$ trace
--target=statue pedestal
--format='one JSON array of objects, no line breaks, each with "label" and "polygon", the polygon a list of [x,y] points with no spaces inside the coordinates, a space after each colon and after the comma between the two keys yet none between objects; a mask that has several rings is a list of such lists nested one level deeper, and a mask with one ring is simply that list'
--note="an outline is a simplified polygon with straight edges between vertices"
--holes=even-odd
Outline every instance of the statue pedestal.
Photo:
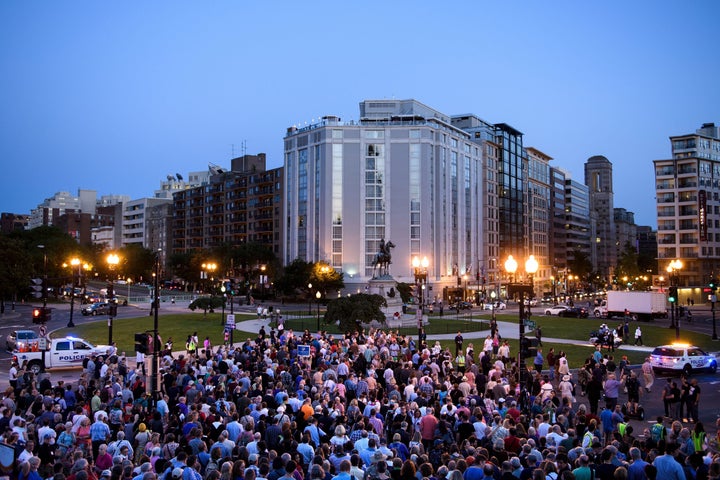
[{"label": "statue pedestal", "polygon": [[[380,295],[387,301],[387,307],[382,307],[382,310],[385,315],[387,327],[391,328],[418,327],[418,319],[415,314],[403,314],[403,303],[397,288],[397,281],[391,276],[386,275],[373,279],[368,282],[368,293]],[[428,323],[427,315],[422,315],[423,326]],[[389,296],[390,292],[394,292],[394,296]]]}]

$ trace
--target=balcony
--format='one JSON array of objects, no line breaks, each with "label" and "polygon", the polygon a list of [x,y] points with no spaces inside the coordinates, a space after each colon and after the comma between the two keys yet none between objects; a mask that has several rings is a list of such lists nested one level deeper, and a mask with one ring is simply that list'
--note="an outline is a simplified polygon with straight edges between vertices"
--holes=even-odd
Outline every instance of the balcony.
[{"label": "balcony", "polygon": [[670,176],[674,175],[675,170],[673,166],[668,166],[666,167],[658,168],[655,173],[656,177],[665,176]]}]

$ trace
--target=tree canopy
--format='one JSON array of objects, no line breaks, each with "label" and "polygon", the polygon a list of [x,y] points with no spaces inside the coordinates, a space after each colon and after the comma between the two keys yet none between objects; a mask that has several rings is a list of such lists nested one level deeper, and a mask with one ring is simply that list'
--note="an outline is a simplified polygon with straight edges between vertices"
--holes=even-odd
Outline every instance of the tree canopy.
[{"label": "tree canopy", "polygon": [[368,324],[375,321],[385,325],[386,318],[380,307],[387,306],[387,302],[381,295],[360,293],[346,297],[337,298],[329,302],[326,314],[323,318],[324,323],[328,324],[337,323],[341,331],[348,333],[362,330],[362,324]]}]

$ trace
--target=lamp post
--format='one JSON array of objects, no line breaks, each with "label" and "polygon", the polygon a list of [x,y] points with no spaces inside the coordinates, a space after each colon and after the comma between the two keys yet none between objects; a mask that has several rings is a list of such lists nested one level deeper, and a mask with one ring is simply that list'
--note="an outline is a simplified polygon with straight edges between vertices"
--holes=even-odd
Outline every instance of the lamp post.
[{"label": "lamp post", "polygon": [[114,304],[115,295],[114,294],[114,284],[113,273],[115,268],[119,263],[120,259],[117,254],[111,253],[106,258],[110,271],[109,280],[109,284],[107,292],[108,308],[108,345],[112,345],[113,331],[113,320],[115,313],[114,308],[117,308]]},{"label": "lamp post", "polygon": [[321,291],[317,290],[315,296],[317,300],[317,328],[318,334],[320,331],[320,300],[322,296]]},{"label": "lamp post", "polygon": [[211,273],[210,278],[211,282],[212,282],[214,278],[213,277],[214,273],[217,268],[216,264],[212,262],[208,262],[210,263],[203,263],[201,266],[202,269],[201,274],[201,279],[207,280],[208,278],[208,273]]},{"label": "lamp post", "polygon": [[260,273],[261,293],[261,297],[264,302],[265,299],[265,289],[266,279],[265,275],[266,267],[265,265],[261,265],[260,267],[261,275]]},{"label": "lamp post", "polygon": [[225,326],[225,307],[226,293],[227,289],[226,289],[225,285],[222,285],[220,291],[221,289],[222,297],[221,318],[221,325]]},{"label": "lamp post", "polygon": [[496,319],[495,304],[496,299],[497,295],[495,291],[496,290],[492,290],[490,294],[491,300],[491,304],[492,320],[494,323]]},{"label": "lamp post", "polygon": [[675,328],[676,339],[680,339],[680,321],[677,305],[680,301],[678,291],[679,277],[678,272],[682,269],[683,265],[682,261],[678,259],[670,261],[666,269],[669,276],[669,281],[671,286],[670,290],[676,292],[674,300],[670,305],[671,313],[671,323],[670,328]]},{"label": "lamp post", "polygon": [[160,262],[160,249],[156,251],[154,281],[154,304],[155,304],[153,321],[152,360],[151,372],[152,374],[152,395],[153,407],[158,403],[160,391],[158,375],[159,373],[159,353],[160,347],[158,339],[159,321],[159,305],[160,299],[159,284]]},{"label": "lamp post", "polygon": [[421,260],[417,255],[412,259],[412,263],[416,287],[418,294],[419,310],[419,314],[417,314],[418,324],[418,350],[422,349],[421,340],[422,336],[424,305],[424,288],[427,281],[429,262],[428,258],[425,255]]},{"label": "lamp post", "polygon": [[312,315],[311,305],[312,299],[312,283],[308,283],[307,287],[308,289],[309,298],[308,305],[308,315]]},{"label": "lamp post", "polygon": [[515,273],[517,271],[518,263],[510,254],[505,263],[505,269],[511,276],[515,280],[508,285],[508,295],[514,295],[516,292],[519,296],[518,306],[519,310],[518,322],[519,334],[518,373],[518,383],[521,383],[521,374],[524,363],[525,325],[524,302],[525,294],[528,294],[528,298],[533,297],[533,276],[537,271],[538,267],[538,263],[533,254],[525,261],[525,271],[530,280],[529,284],[518,282]]},{"label": "lamp post", "polygon": [[76,279],[75,270],[77,267],[77,274],[78,282],[81,272],[82,264],[81,260],[77,258],[70,259],[70,264],[62,264],[66,267],[70,267],[72,276],[71,293],[71,299],[69,320],[66,328],[72,328],[76,326],[73,321],[74,309],[75,291]]},{"label": "lamp post", "polygon": [[130,294],[130,287],[132,282],[132,278],[128,277],[127,280],[127,304],[129,304]]}]

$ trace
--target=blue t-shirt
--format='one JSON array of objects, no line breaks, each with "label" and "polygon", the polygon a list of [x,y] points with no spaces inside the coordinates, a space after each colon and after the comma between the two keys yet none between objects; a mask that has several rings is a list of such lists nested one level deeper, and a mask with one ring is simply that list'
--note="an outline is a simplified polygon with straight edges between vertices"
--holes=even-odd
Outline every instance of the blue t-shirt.
[{"label": "blue t-shirt", "polygon": [[534,365],[542,365],[544,362],[543,356],[541,352],[537,352],[536,356],[534,360]]}]

